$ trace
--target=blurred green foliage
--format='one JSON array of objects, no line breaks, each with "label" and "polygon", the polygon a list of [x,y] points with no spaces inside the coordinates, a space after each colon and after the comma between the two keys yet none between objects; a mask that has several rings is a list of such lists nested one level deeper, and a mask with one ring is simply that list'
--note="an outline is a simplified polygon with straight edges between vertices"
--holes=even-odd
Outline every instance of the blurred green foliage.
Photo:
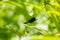
[{"label": "blurred green foliage", "polygon": [[[56,34],[60,34],[60,0],[0,0],[0,40],[12,40],[10,39],[16,36],[16,34],[19,38],[19,39],[24,36],[34,36],[41,35],[45,36],[48,35],[52,36],[56,36]],[[34,17],[37,19],[39,19],[34,22],[30,24],[26,24],[25,26],[24,22],[29,20],[31,18]],[[45,30],[41,28],[39,29],[40,28],[36,28],[42,26],[44,28],[45,25],[48,25],[45,27],[48,27],[48,30]],[[40,24],[39,26],[35,26],[39,24]],[[33,40],[35,40],[34,38]],[[55,40],[54,38],[53,40]]]}]

